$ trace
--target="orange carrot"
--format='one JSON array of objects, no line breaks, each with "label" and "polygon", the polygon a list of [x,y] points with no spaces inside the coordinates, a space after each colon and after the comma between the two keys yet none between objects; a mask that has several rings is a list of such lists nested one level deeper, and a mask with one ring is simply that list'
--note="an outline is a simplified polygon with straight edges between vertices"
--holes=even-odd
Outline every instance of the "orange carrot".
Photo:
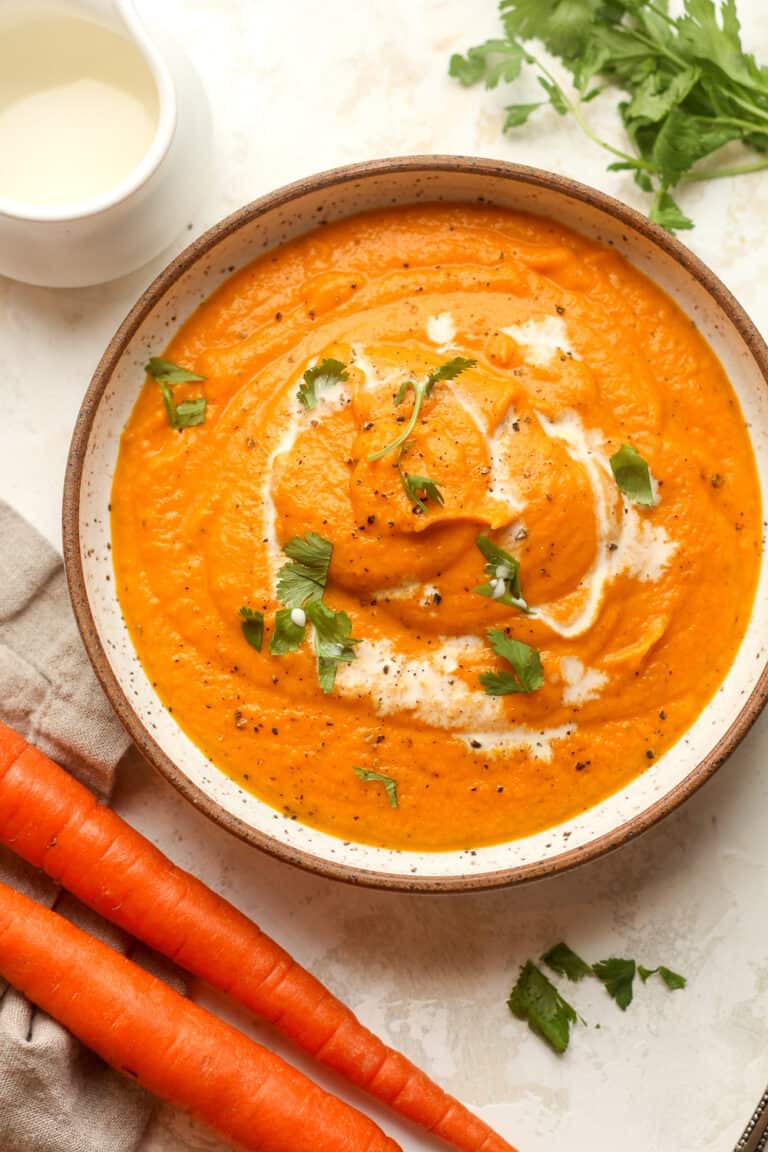
[{"label": "orange carrot", "polygon": [[397,1152],[398,1147],[370,1119],[323,1090],[283,1060],[174,991],[168,985],[56,914],[0,883],[0,974],[117,1070],[133,1078],[156,1095],[193,1114],[217,1132],[250,1152]]},{"label": "orange carrot", "polygon": [[439,1136],[463,1152],[515,1152],[510,1145],[459,1102],[442,1090],[409,1060],[376,1037],[336,997],[243,914],[189,874],[180,869],[112,811],[99,804],[87,789],[6,726],[0,724],[0,841],[76,895],[84,903],[198,977],[220,989],[272,1024],[308,1053],[417,1124]]}]

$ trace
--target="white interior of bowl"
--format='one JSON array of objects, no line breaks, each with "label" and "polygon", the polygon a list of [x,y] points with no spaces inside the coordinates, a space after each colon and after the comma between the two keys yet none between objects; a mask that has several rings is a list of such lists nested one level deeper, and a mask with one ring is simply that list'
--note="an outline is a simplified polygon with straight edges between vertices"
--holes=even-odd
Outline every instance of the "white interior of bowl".
[{"label": "white interior of bowl", "polygon": [[716,745],[741,711],[765,664],[768,633],[768,567],[763,563],[755,609],[735,663],[717,694],[683,739],[626,788],[574,819],[522,840],[460,852],[428,853],[394,851],[346,842],[287,818],[242,789],[217,769],[179,728],[159,702],[135,654],[115,596],[109,540],[109,498],[119,439],[143,380],[142,364],[165,346],[175,328],[232,272],[276,245],[328,221],[373,207],[429,200],[473,201],[481,198],[501,206],[551,216],[582,233],[611,244],[662,287],[696,323],[721,360],[735,388],[752,434],[764,497],[768,489],[768,392],[756,363],[738,331],[708,292],[667,253],[636,231],[599,209],[556,191],[537,187],[508,176],[428,170],[359,175],[334,187],[308,192],[239,227],[198,259],[168,290],[135,332],[118,363],[96,413],[84,460],[79,511],[82,562],[88,596],[98,634],[116,677],[133,709],[163,750],[197,788],[236,819],[292,848],[331,863],[410,879],[484,876],[544,862],[566,851],[586,846],[639,816],[681,783]]}]

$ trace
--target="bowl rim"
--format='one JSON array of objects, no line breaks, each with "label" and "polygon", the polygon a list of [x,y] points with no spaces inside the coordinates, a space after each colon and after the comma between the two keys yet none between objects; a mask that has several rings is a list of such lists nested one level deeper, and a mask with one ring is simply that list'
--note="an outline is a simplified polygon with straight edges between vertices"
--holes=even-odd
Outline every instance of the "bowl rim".
[{"label": "bowl rim", "polygon": [[187,777],[183,770],[164,752],[135,711],[108,660],[91,611],[81,555],[80,496],[87,447],[98,406],[128,342],[165,293],[190,268],[221,241],[265,214],[306,195],[367,177],[420,172],[447,172],[501,178],[557,192],[602,211],[639,233],[681,265],[717,303],[742,338],[768,386],[768,348],[748,314],[714,272],[688,248],[641,213],[609,195],[573,179],[534,167],[478,157],[439,154],[415,155],[373,160],[329,169],[282,186],[237,209],[197,237],[151,281],[113,335],[94,372],[76,417],[66,466],[62,512],[63,548],[65,570],[77,625],[95,673],[114,710],[144,758],[198,810],[235,836],[280,860],[327,878],[376,889],[429,893],[479,891],[515,885],[559,874],[613,851],[645,832],[684,802],[715,773],[743,739],[768,700],[768,659],[753,689],[728,728],[704,758],[676,786],[637,815],[582,846],[568,850],[546,860],[478,874],[446,876],[387,873],[332,861],[286,844],[274,836],[259,831],[226,810]]}]

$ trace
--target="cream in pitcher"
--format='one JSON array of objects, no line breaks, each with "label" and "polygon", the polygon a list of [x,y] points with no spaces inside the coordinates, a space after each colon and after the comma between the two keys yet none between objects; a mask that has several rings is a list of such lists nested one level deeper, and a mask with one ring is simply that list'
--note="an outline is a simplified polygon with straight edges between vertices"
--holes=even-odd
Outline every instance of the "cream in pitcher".
[{"label": "cream in pitcher", "polygon": [[0,274],[46,286],[79,286],[113,279],[140,266],[156,255],[191,222],[190,216],[210,179],[210,114],[201,83],[186,58],[162,31],[148,33],[131,0],[43,0],[39,3],[0,0]]},{"label": "cream in pitcher", "polygon": [[69,206],[110,191],[133,171],[147,153],[157,130],[159,114],[158,92],[149,66],[132,40],[93,21],[43,10],[0,30],[0,155],[6,159],[0,168],[0,195],[29,205]]}]

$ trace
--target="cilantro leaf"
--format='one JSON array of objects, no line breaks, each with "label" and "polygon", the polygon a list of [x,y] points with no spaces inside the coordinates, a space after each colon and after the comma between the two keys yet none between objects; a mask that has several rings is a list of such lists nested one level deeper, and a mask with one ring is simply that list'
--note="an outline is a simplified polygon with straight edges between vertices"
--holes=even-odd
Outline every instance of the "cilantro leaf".
[{"label": "cilantro leaf", "polygon": [[203,396],[195,399],[181,402],[175,405],[175,410],[177,423],[176,426],[180,429],[201,425],[205,422],[205,418],[207,405],[207,400]]},{"label": "cilantro leaf", "polygon": [[651,72],[639,83],[630,100],[622,110],[622,116],[626,124],[635,121],[644,121],[648,123],[655,123],[661,120],[683,101],[700,78],[701,73],[698,67],[688,67],[672,76],[659,72]]},{"label": "cilantro leaf", "polygon": [[402,458],[411,443],[407,442],[402,445],[398,458],[397,466],[404,492],[411,503],[415,506],[413,510],[426,515],[431,511],[426,501],[431,501],[440,506],[444,506],[444,498],[440,490],[443,485],[426,477],[406,472],[402,465]]},{"label": "cilantro leaf", "polygon": [[476,364],[475,359],[458,356],[444,363],[431,373],[423,386],[424,394],[427,398],[437,383],[441,381],[451,381]]},{"label": "cilantro leaf", "polygon": [[667,190],[662,188],[655,193],[653,202],[649,213],[650,219],[672,233],[682,230],[691,230],[694,226],[693,221],[685,215]]},{"label": "cilantro leaf", "polygon": [[275,624],[270,643],[270,654],[280,656],[297,651],[303,642],[306,634],[306,623],[302,625],[296,623],[293,617],[294,610],[287,608],[276,611]]},{"label": "cilantro leaf", "polygon": [[489,672],[481,673],[479,679],[485,688],[486,694],[494,696],[521,693],[529,693],[540,688],[544,682],[544,673],[539,651],[522,642],[508,637],[505,632],[499,629],[490,629],[487,633],[488,640],[496,654],[507,661],[512,667],[513,671]]},{"label": "cilantro leaf", "polygon": [[560,994],[557,989],[536,964],[529,960],[522,968],[508,1000],[508,1005],[512,1013],[519,1019],[526,1021],[531,1030],[545,1040],[557,1054],[565,1053],[569,1043],[571,1026],[578,1019],[575,1010]]},{"label": "cilantro leaf", "polygon": [[505,30],[509,38],[538,39],[555,55],[571,59],[583,52],[593,25],[604,4],[604,0],[551,0],[545,5],[539,0],[501,0],[499,7]]},{"label": "cilantro leaf", "polygon": [[466,87],[484,81],[487,88],[494,89],[501,80],[510,82],[516,79],[520,74],[524,57],[524,53],[521,47],[513,41],[495,39],[470,48],[465,56],[458,54],[452,55],[449,64],[449,74]]},{"label": "cilantro leaf", "polygon": [[592,968],[563,941],[548,950],[542,957],[543,962],[554,971],[565,976],[572,982],[578,982],[586,976],[592,975]]},{"label": "cilantro leaf", "polygon": [[697,117],[679,107],[673,108],[666,116],[655,138],[651,155],[654,164],[664,175],[664,187],[673,186],[678,183],[683,175],[698,161],[739,136],[739,129],[729,124],[710,124],[705,117]]},{"label": "cilantro leaf", "polygon": [[420,383],[408,380],[401,385],[395,397],[395,403],[398,407],[404,400],[408,390],[413,390],[414,400],[411,414],[402,431],[395,440],[369,455],[367,461],[372,462],[381,458],[404,444],[409,438],[418,418],[424,400],[430,396],[434,387],[438,382],[453,380],[461,373],[476,364],[476,360],[463,357],[455,357],[442,365],[428,376],[426,380]]},{"label": "cilantro leaf", "polygon": [[348,380],[349,375],[344,362],[331,358],[327,358],[318,364],[304,372],[302,381],[297,391],[297,398],[305,409],[310,410],[316,408],[322,391],[333,386],[339,382]]},{"label": "cilantro leaf", "polygon": [[300,608],[308,601],[318,601],[322,597],[326,584],[334,544],[314,532],[306,532],[303,537],[297,536],[292,538],[283,545],[283,551],[291,562],[281,568],[277,576],[277,597],[287,608]]},{"label": "cilantro leaf", "polygon": [[387,799],[390,807],[395,808],[399,807],[398,802],[397,783],[395,779],[386,775],[373,771],[363,769],[355,766],[353,770],[358,777],[364,782],[375,782],[383,784]]},{"label": "cilantro leaf", "polygon": [[405,492],[409,499],[422,514],[428,514],[430,510],[426,501],[430,501],[440,506],[444,506],[444,498],[440,490],[443,485],[426,477],[414,474],[409,474],[400,469],[401,478]]},{"label": "cilantro leaf", "polygon": [[178,430],[203,424],[205,420],[207,401],[204,397],[181,402],[177,405],[174,400],[172,386],[178,383],[202,381],[206,378],[168,360],[158,357],[151,357],[143,369],[159,386],[168,421],[171,427]]},{"label": "cilantro leaf", "polygon": [[264,616],[262,612],[244,606],[239,609],[242,633],[249,644],[258,651],[262,649],[264,630]]},{"label": "cilantro leaf", "polygon": [[487,582],[472,589],[476,593],[510,607],[514,607],[527,614],[532,613],[522,595],[519,572],[520,565],[516,558],[496,544],[485,535],[480,535],[475,542],[486,560],[485,573],[489,578]]},{"label": "cilantro leaf", "polygon": [[630,500],[644,506],[653,506],[654,498],[649,469],[647,462],[629,444],[624,444],[619,450],[610,457],[610,465],[617,485],[621,492]]},{"label": "cilantro leaf", "polygon": [[683,989],[687,986],[687,982],[686,978],[665,966],[659,966],[653,969],[648,969],[641,965],[638,965],[638,973],[643,983],[646,983],[648,979],[654,975],[658,974],[670,990],[679,990]]},{"label": "cilantro leaf", "polygon": [[744,54],[740,37],[740,25],[736,11],[735,0],[724,0],[721,6],[722,26],[717,22],[717,9],[712,0],[688,0],[685,14],[678,22],[681,46],[692,55],[709,61],[721,71],[724,76],[737,84],[747,87],[764,87],[764,81],[752,55]]},{"label": "cilantro leaf", "polygon": [[505,109],[506,115],[502,127],[502,132],[506,132],[512,128],[525,124],[533,112],[542,106],[542,102],[534,102],[508,105]]},{"label": "cilantro leaf", "polygon": [[623,1012],[633,1000],[633,983],[636,971],[636,965],[634,960],[621,958],[611,958],[594,964],[592,969],[595,975],[605,986],[607,992],[616,1002]]},{"label": "cilantro leaf", "polygon": [[350,663],[356,658],[355,647],[360,641],[351,636],[352,622],[347,613],[330,609],[320,600],[309,601],[306,607],[306,615],[314,627],[314,644],[318,665],[318,677],[321,690],[326,693],[332,691],[339,663]]},{"label": "cilantro leaf", "polygon": [[145,367],[145,372],[158,382],[162,381],[167,384],[172,385],[184,382],[197,382],[204,381],[205,377],[197,374],[168,360],[158,357],[151,357]]}]

